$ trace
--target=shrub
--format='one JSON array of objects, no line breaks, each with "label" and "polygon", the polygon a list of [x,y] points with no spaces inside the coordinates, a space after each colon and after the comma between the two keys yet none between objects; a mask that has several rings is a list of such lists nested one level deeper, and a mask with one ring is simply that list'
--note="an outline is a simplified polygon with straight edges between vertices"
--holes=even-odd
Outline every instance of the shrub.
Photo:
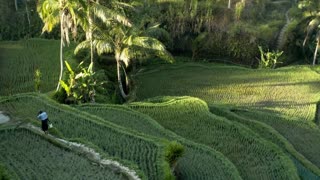
[{"label": "shrub", "polygon": [[6,171],[4,167],[0,165],[0,180],[9,180],[10,179],[9,175]]},{"label": "shrub", "polygon": [[279,52],[280,51],[272,51],[271,53],[268,49],[268,52],[264,52],[261,46],[258,46],[258,49],[259,47],[261,57],[259,61],[259,68],[275,68],[276,66],[276,64],[280,63],[278,62],[278,58],[283,54],[283,51]]},{"label": "shrub", "polygon": [[35,90],[36,92],[40,92],[40,88],[41,82],[42,73],[41,73],[40,69],[36,69],[34,75]]},{"label": "shrub", "polygon": [[172,172],[174,170],[178,160],[183,154],[184,152],[184,146],[179,143],[176,141],[171,141],[167,147],[165,155],[166,159],[170,165]]},{"label": "shrub", "polygon": [[69,64],[65,61],[66,66],[68,70],[68,72],[69,78],[65,81],[61,80],[60,82],[61,86],[65,91],[67,95],[67,98],[72,100],[72,102],[78,102],[76,103],[95,101],[94,97],[95,95],[95,88],[97,84],[96,80],[94,76],[95,74],[92,70],[92,64],[87,68],[83,68],[82,66],[83,62],[81,62],[78,66],[76,70],[73,70]]}]

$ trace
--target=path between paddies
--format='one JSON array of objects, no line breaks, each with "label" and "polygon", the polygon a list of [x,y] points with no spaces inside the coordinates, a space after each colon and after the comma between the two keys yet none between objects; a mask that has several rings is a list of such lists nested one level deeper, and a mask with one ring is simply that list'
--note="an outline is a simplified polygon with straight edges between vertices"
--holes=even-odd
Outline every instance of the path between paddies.
[{"label": "path between paddies", "polygon": [[0,124],[8,122],[10,119],[8,116],[4,115],[2,111],[0,111]]},{"label": "path between paddies", "polygon": [[[53,139],[60,143],[69,147],[74,148],[91,156],[93,160],[93,161],[97,162],[102,165],[104,165],[109,167],[115,171],[119,171],[124,174],[131,180],[142,180],[137,176],[136,172],[124,166],[118,162],[113,160],[103,159],[99,153],[98,153],[93,149],[88,147],[83,144],[72,142],[62,139],[53,136],[49,134],[45,136],[49,137],[47,138]],[[38,132],[43,133],[41,129],[29,123],[21,126]],[[2,111],[0,111],[0,124],[9,122],[10,118],[8,116],[4,115]]]},{"label": "path between paddies", "polygon": [[[88,147],[83,144],[72,142],[62,139],[55,137],[49,134],[46,136],[55,140],[63,144],[73,148],[76,148],[82,152],[84,152],[92,156],[94,161],[99,162],[99,164],[103,165],[108,166],[112,169],[119,171],[122,173],[127,175],[130,180],[141,180],[136,174],[136,172],[124,166],[118,162],[117,161],[100,158],[102,156],[93,149]],[[42,130],[38,127],[34,126],[29,123],[25,125],[25,127],[42,133]]]}]

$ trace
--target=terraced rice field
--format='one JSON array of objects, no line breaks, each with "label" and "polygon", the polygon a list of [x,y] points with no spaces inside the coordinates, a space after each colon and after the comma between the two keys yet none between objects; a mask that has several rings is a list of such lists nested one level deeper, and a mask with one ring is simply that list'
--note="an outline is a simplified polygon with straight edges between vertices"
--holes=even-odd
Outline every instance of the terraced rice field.
[{"label": "terraced rice field", "polygon": [[182,158],[178,162],[175,172],[178,179],[240,179],[240,175],[236,167],[225,157],[219,152],[207,146],[201,145],[185,139],[165,129],[154,120],[148,116],[123,106],[97,104],[95,105],[86,105],[78,106],[77,108],[82,111],[97,115],[105,120],[131,129],[141,133],[171,140],[177,141],[185,146],[185,152]]},{"label": "terraced rice field", "polygon": [[[135,102],[122,105],[92,104],[70,106],[58,104],[44,94],[24,92],[34,92],[34,71],[40,69],[42,76],[41,92],[54,91],[59,71],[59,41],[49,40],[34,39],[17,42],[0,42],[0,110],[14,120],[0,125],[0,152],[10,152],[0,157],[0,178],[9,173],[12,179],[34,179],[47,174],[68,180],[71,175],[77,179],[127,179],[104,166],[98,166],[81,155],[51,142],[43,135],[18,126],[29,123],[39,126],[36,115],[39,110],[46,110],[55,128],[50,130],[52,135],[71,141],[80,142],[100,153],[103,158],[116,160],[133,170],[143,179],[211,179],[320,179],[320,136],[319,121],[316,106],[320,98],[319,67],[295,66],[271,70],[256,70],[210,63],[194,63],[151,65],[145,67],[134,77],[137,83]],[[178,161],[173,172],[166,158],[166,152],[172,141],[182,144],[186,150]],[[72,62],[71,47],[66,49],[67,57]],[[42,152],[47,152],[46,156],[41,156]]]},{"label": "terraced rice field", "polygon": [[274,129],[281,133],[294,147],[294,148],[315,165],[320,169],[320,157],[318,151],[320,148],[320,132],[319,127],[313,124],[306,122],[297,122],[288,120],[287,118],[275,115],[269,113],[252,111],[235,111],[235,113],[241,116],[246,119],[253,119],[259,122],[262,122],[270,126]]},{"label": "terraced rice field", "polygon": [[[298,123],[297,121],[293,121],[295,125],[288,123],[288,121],[283,119],[281,123],[277,123],[276,121],[281,121],[280,118],[272,117],[267,113],[264,114],[259,117],[259,112],[251,112],[251,117],[245,115],[250,113],[248,110],[234,109],[230,109],[223,107],[215,106],[211,106],[210,109],[211,112],[222,117],[228,118],[229,120],[241,123],[257,133],[265,139],[270,141],[282,148],[284,152],[288,154],[295,163],[300,177],[303,177],[303,179],[317,179],[320,175],[320,170],[317,165],[317,161],[318,157],[317,152],[319,142],[319,132],[311,129],[306,126],[302,127]],[[267,123],[262,119],[268,119],[274,121],[271,123]],[[289,129],[281,129],[285,123]],[[279,133],[282,132],[290,132],[293,134],[285,133]],[[311,141],[313,143],[308,143]]]},{"label": "terraced rice field", "polygon": [[50,100],[44,96],[40,96],[35,94],[29,94],[27,95],[18,95],[7,98],[3,98],[0,102],[0,109],[8,113],[13,115],[17,118],[29,119],[30,120],[35,119],[35,115],[39,109],[45,109],[50,116],[49,118],[55,125],[58,131],[64,138],[71,139],[80,139],[91,146],[98,148],[98,152],[102,152],[105,156],[123,160],[137,171],[143,177],[150,179],[162,179],[171,178],[172,176],[169,165],[165,159],[164,150],[167,144],[159,139],[151,137],[143,136],[128,129],[123,128],[110,123],[103,122],[98,117],[86,114],[66,106],[62,106]]},{"label": "terraced rice field", "polygon": [[113,171],[112,169],[95,164],[83,157],[72,152],[66,148],[62,148],[50,143],[49,141],[40,135],[36,134],[29,130],[25,129],[9,129],[0,131],[0,154],[1,152],[0,162],[8,168],[11,178],[16,179],[100,179],[119,180],[128,178],[121,174]]},{"label": "terraced rice field", "polygon": [[165,98],[156,98],[146,102],[131,103],[129,107],[148,115],[154,119],[165,128],[170,130],[181,136],[193,141],[204,144],[221,152],[237,167],[242,178],[247,179],[299,179],[297,171],[293,163],[287,155],[278,147],[274,144],[265,140],[249,129],[235,122],[231,122],[228,120],[211,114],[206,103],[196,98],[187,97],[175,98]]},{"label": "terraced rice field", "polygon": [[[0,95],[12,95],[17,93],[30,92],[35,92],[34,75],[36,70],[39,69],[42,74],[41,80],[41,84],[40,88],[41,92],[46,92],[54,90],[57,84],[60,70],[59,55],[60,41],[49,40],[39,39],[29,39],[31,40],[20,41],[0,42],[0,87]],[[67,60],[72,62],[73,61],[69,52],[72,47],[73,46],[66,47],[64,51],[68,53],[66,59]]]},{"label": "terraced rice field", "polygon": [[203,64],[187,63],[174,66],[167,65],[157,66],[157,70],[147,70],[140,73],[137,77],[138,81],[137,96],[138,100],[159,96],[190,96],[197,97],[206,101],[209,105],[214,104],[229,106],[248,107],[256,109],[263,109],[268,110],[288,116],[293,120],[299,120],[314,121],[316,107],[315,105],[319,99],[320,85],[318,82],[320,76],[317,68],[313,68],[306,66],[297,66],[277,69],[275,70],[256,70],[237,67],[212,64]]}]

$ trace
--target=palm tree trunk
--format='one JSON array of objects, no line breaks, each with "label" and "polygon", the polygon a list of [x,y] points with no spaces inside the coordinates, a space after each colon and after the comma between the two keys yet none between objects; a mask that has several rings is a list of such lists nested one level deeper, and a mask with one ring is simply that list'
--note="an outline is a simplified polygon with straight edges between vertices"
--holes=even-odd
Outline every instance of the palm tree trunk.
[{"label": "palm tree trunk", "polygon": [[93,45],[92,32],[92,19],[93,18],[89,17],[89,32],[90,36],[89,34],[90,38],[90,57],[92,65],[92,70],[93,68],[93,61],[94,55],[93,51],[94,51]]},{"label": "palm tree trunk", "polygon": [[64,35],[63,24],[64,18],[64,14],[62,13],[60,17],[60,34],[61,38],[60,43],[60,72],[58,84],[56,90],[57,91],[59,90],[60,86],[60,81],[62,80],[63,68],[63,50],[64,42],[63,44],[64,38],[63,39]]},{"label": "palm tree trunk", "polygon": [[126,85],[126,91],[129,92],[129,78],[127,74],[124,65],[123,67],[123,63],[121,63],[121,66],[124,73]]},{"label": "palm tree trunk", "polygon": [[25,5],[27,16],[29,27],[30,29],[31,25],[31,22],[28,8],[27,0],[25,0]]},{"label": "palm tree trunk", "polygon": [[117,69],[117,75],[119,88],[121,95],[124,99],[127,99],[128,97],[124,91],[122,83],[121,73],[121,69],[120,65],[121,67],[120,60],[120,53],[116,53]]},{"label": "palm tree trunk", "polygon": [[15,7],[16,11],[18,11],[18,7],[17,0],[15,0]]},{"label": "palm tree trunk", "polygon": [[89,30],[88,34],[89,32],[90,46],[90,58],[92,66],[92,70],[93,68],[93,42],[92,35],[93,31],[92,33],[93,20],[90,13],[90,2],[91,1],[87,0],[88,6],[87,16],[89,24]]},{"label": "palm tree trunk", "polygon": [[320,34],[318,34],[317,37],[317,42],[316,40],[317,43],[316,48],[314,54],[313,62],[313,66],[314,66],[316,62],[317,54],[319,48],[320,38]]}]

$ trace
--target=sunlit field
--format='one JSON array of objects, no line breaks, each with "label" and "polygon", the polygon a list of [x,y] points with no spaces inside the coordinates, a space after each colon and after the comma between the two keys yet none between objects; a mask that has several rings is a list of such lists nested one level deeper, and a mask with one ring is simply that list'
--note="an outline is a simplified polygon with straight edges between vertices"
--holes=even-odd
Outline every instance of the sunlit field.
[{"label": "sunlit field", "polygon": [[317,71],[307,66],[299,66],[289,67],[272,70],[256,70],[230,66],[226,66],[214,64],[201,64],[190,63],[175,66],[163,65],[156,70],[147,70],[138,75],[138,83],[137,98],[140,100],[156,96],[182,96],[186,95],[201,98],[209,104],[216,104],[228,106],[247,107],[257,109],[271,110],[277,113],[289,116],[293,120],[301,120],[314,121],[316,107],[316,103],[319,99],[320,84],[317,82],[320,77]]}]

